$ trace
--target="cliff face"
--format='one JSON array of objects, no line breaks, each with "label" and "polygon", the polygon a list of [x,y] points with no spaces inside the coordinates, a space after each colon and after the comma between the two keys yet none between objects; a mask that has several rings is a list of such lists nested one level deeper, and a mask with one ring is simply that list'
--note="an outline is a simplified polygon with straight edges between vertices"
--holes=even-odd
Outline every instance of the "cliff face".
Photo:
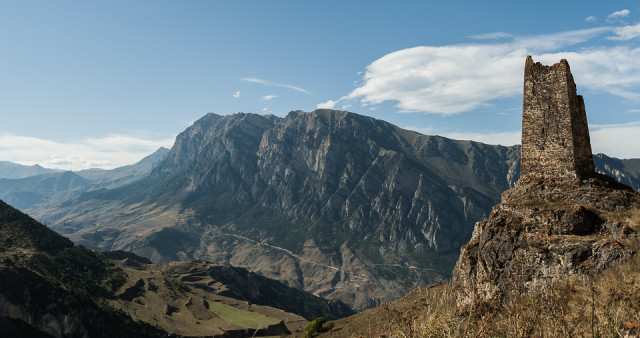
[{"label": "cliff face", "polygon": [[227,116],[207,115],[177,137],[174,147],[145,180],[123,188],[86,194],[77,199],[38,213],[37,217],[79,243],[104,250],[122,249],[133,250],[158,262],[201,258],[217,263],[241,266],[302,289],[361,308],[400,297],[410,289],[449,277],[460,246],[469,238],[474,222],[484,217],[499,198],[499,193],[513,185],[518,173],[518,147],[503,147],[418,134],[375,119],[341,111],[320,110],[313,112],[292,112],[285,118],[244,114]]},{"label": "cliff face", "polygon": [[598,175],[583,181],[561,181],[546,179],[530,179],[519,182],[517,186],[503,194],[502,203],[494,207],[489,218],[477,223],[470,242],[462,247],[460,257],[454,270],[452,282],[455,288],[458,307],[467,308],[480,302],[492,303],[501,301],[523,292],[537,290],[573,275],[588,276],[614,265],[633,253],[624,247],[624,240],[629,236],[635,235],[627,225],[621,221],[634,210],[640,208],[640,196],[631,189],[618,183],[607,177]]},{"label": "cliff face", "polygon": [[[468,223],[485,212],[476,206],[491,201],[497,190],[513,183],[513,178],[505,174],[514,163],[506,163],[513,150],[426,136],[400,129],[385,122],[345,112],[322,110],[312,113],[294,112],[284,119],[254,115],[241,115],[226,117],[209,115],[178,137],[173,151],[151,176],[151,180],[171,182],[177,186],[174,199],[182,200],[185,207],[192,207],[213,222],[247,215],[247,208],[264,208],[284,214],[295,221],[345,223],[347,231],[385,231],[372,235],[386,242],[410,241],[438,251],[445,251],[457,248]],[[486,188],[483,181],[470,176],[474,174],[483,175],[494,181]],[[481,190],[471,199],[464,195],[476,189]],[[463,177],[447,172],[449,168],[456,169]],[[464,213],[446,212],[458,208]],[[202,209],[202,204],[207,204],[208,211]],[[442,211],[434,211],[435,203]],[[438,201],[429,200],[438,194]],[[442,180],[444,174],[451,180]],[[440,230],[445,222],[448,228]]]}]

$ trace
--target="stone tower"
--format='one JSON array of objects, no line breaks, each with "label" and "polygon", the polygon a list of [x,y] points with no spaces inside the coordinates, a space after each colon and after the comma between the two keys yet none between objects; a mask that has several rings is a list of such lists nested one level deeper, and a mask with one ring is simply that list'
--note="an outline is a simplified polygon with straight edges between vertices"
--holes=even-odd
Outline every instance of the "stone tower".
[{"label": "stone tower", "polygon": [[540,63],[534,63],[531,56],[527,56],[524,74],[521,163],[521,178],[530,177],[539,177],[569,179],[578,179],[586,177],[595,172],[594,167],[585,108],[582,96],[577,95],[576,88],[568,63],[565,59],[551,66],[545,66]]}]

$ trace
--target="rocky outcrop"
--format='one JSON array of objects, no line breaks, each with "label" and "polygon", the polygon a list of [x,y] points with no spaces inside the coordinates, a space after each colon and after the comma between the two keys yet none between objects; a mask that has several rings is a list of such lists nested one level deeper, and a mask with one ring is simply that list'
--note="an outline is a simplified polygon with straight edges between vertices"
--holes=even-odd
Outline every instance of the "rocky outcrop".
[{"label": "rocky outcrop", "polygon": [[551,67],[534,64],[529,56],[526,61],[523,115],[523,135],[521,176],[515,187],[502,193],[502,202],[493,208],[489,218],[476,224],[470,241],[462,247],[460,256],[453,272],[453,282],[458,306],[465,310],[481,303],[495,304],[524,292],[538,290],[573,275],[587,276],[612,266],[627,258],[632,252],[625,248],[621,240],[631,234],[631,229],[623,222],[632,212],[640,207],[640,196],[631,189],[604,175],[595,173],[582,98],[577,96],[566,59]]},{"label": "rocky outcrop", "polygon": [[564,181],[533,178],[521,181],[516,187],[504,193],[502,203],[494,207],[489,218],[477,223],[470,242],[462,247],[460,257],[454,270],[452,282],[456,291],[458,307],[467,308],[480,302],[496,303],[522,292],[537,290],[571,276],[587,276],[613,266],[633,253],[625,248],[623,239],[633,233],[623,220],[631,211],[640,208],[640,197],[631,189],[618,183],[607,177],[597,176],[581,181]]}]

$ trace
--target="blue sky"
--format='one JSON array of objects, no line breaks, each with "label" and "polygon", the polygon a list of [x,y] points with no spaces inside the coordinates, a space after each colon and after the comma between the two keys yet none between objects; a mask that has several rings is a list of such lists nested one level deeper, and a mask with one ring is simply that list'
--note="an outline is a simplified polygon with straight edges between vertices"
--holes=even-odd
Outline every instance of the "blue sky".
[{"label": "blue sky", "polygon": [[594,151],[622,158],[640,158],[640,1],[482,1],[120,1],[0,1],[0,160],[67,169],[95,167],[111,168],[135,162],[160,146],[170,147],[176,135],[206,113],[229,114],[239,112],[284,116],[290,111],[332,107],[378,118],[425,133],[506,145],[519,143],[523,67],[526,54],[548,65],[567,58],[587,108]]}]

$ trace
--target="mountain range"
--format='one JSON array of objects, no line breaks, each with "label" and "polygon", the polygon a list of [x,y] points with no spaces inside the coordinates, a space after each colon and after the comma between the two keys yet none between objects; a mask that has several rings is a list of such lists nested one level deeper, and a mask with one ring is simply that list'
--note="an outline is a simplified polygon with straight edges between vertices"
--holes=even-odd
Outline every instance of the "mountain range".
[{"label": "mountain range", "polygon": [[169,150],[165,148],[160,148],[155,152],[134,164],[110,170],[96,169],[88,169],[75,172],[46,169],[39,166],[25,166],[9,162],[0,162],[0,199],[21,210],[28,210],[40,204],[50,204],[75,197],[84,192],[100,189],[110,189],[131,183],[148,175],[151,170],[164,156]]},{"label": "mountain range", "polygon": [[[77,243],[101,250],[129,250],[159,263],[199,259],[246,268],[259,274],[330,299],[338,299],[361,310],[400,297],[411,289],[449,278],[461,245],[468,241],[475,222],[487,216],[492,206],[499,202],[501,192],[513,186],[519,175],[520,146],[505,147],[424,135],[397,127],[387,122],[343,111],[317,110],[313,112],[292,111],[284,118],[251,114],[206,115],[178,136],[173,147],[138,180],[125,185],[116,184],[99,189],[86,190],[26,208],[27,212]],[[595,155],[596,168],[639,190],[640,186],[640,160],[620,160],[601,155]]]},{"label": "mountain range", "polygon": [[16,179],[47,174],[58,172],[58,170],[44,168],[38,164],[30,166],[24,165],[19,164],[7,161],[0,161],[0,178]]}]

